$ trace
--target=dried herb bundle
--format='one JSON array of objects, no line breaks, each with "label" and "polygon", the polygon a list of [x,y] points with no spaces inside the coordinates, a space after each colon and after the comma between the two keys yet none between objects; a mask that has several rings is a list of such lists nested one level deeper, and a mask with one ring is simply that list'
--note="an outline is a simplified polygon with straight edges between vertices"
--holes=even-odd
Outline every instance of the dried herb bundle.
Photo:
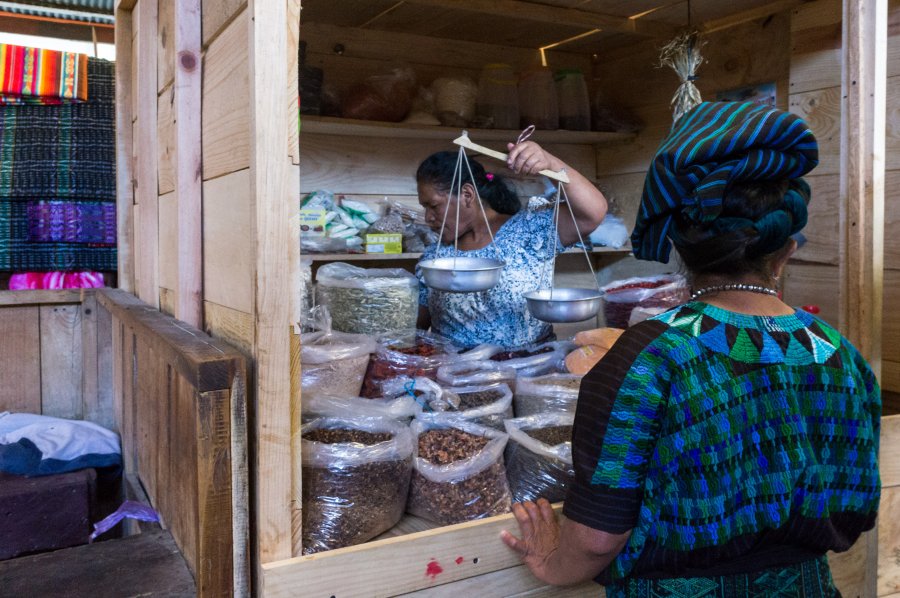
[{"label": "dried herb bundle", "polygon": [[699,91],[694,83],[696,72],[703,61],[700,51],[706,42],[701,37],[699,31],[686,31],[678,35],[660,50],[659,67],[671,67],[677,74],[681,82],[671,102],[673,109],[673,122],[677,122],[682,115],[697,105],[702,101]]}]

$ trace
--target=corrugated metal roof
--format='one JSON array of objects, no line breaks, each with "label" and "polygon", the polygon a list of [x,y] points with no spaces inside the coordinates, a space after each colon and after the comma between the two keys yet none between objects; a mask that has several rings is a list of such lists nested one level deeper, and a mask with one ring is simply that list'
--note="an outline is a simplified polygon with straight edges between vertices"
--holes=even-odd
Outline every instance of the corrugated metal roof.
[{"label": "corrugated metal roof", "polygon": [[113,13],[115,0],[0,0],[0,12],[26,15],[64,20],[113,25],[114,21]]}]

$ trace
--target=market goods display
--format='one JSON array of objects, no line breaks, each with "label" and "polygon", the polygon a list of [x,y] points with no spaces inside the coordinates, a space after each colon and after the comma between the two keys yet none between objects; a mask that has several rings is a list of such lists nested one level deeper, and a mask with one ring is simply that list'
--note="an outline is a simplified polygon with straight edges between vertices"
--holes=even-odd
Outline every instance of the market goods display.
[{"label": "market goods display", "polygon": [[331,315],[333,330],[344,332],[378,335],[391,331],[414,328],[418,314],[418,282],[414,275],[404,269],[367,269],[340,262],[325,264],[317,270],[316,300],[319,305],[326,305]]},{"label": "market goods display", "polygon": [[647,277],[637,277],[614,281],[602,287],[605,319],[608,326],[623,329],[628,327],[631,314],[635,308],[661,307],[670,308],[686,302],[689,298],[689,288],[684,277],[676,273]]},{"label": "market goods display", "polygon": [[370,360],[363,385],[362,397],[378,397],[382,395],[384,381],[405,376],[412,378],[423,377],[435,380],[438,367],[454,360],[457,350],[448,340],[436,334],[420,330],[411,329],[393,334],[389,334],[379,338],[377,350]]},{"label": "market goods display", "polygon": [[301,387],[304,398],[324,394],[342,397],[355,397],[359,395],[367,368],[370,354],[376,350],[376,341],[372,336],[335,332],[319,332],[301,334]]},{"label": "market goods display", "polygon": [[516,370],[501,363],[488,360],[471,361],[467,360],[461,360],[440,367],[437,372],[437,381],[443,385],[452,387],[473,386],[480,386],[492,384],[505,384],[515,391]]},{"label": "market goods display", "polygon": [[515,369],[518,376],[536,376],[562,370],[564,366],[563,361],[567,353],[575,348],[574,342],[566,341],[553,341],[545,343],[506,350],[500,350],[489,357],[489,359]]},{"label": "market goods display", "polygon": [[506,462],[507,474],[514,502],[544,498],[551,502],[563,501],[574,474],[571,451],[572,426],[574,419],[574,413],[546,413],[538,415],[505,420],[505,428],[509,438],[506,450]]},{"label": "market goods display", "polygon": [[302,253],[361,251],[363,243],[362,236],[379,217],[367,204],[349,199],[341,195],[336,197],[332,192],[325,190],[318,190],[304,196],[300,205],[301,211],[300,236]]},{"label": "market goods display", "polygon": [[574,412],[578,396],[582,376],[556,373],[542,376],[519,378],[513,404],[516,417],[521,417],[551,412]]},{"label": "market goods display", "polygon": [[442,412],[432,412],[422,409],[417,410],[416,418],[427,420],[447,414],[453,414],[478,424],[502,430],[504,420],[513,416],[513,393],[507,385],[502,383],[484,386],[453,387],[445,389],[445,394],[456,396],[459,402],[454,401],[455,405],[449,406]]},{"label": "market goods display", "polygon": [[389,418],[361,418],[321,418],[313,420],[301,427],[303,489],[302,494],[302,533],[303,553],[308,554],[362,543],[393,527],[400,519],[404,511],[412,466],[413,442],[409,427]]},{"label": "market goods display", "polygon": [[445,525],[487,517],[507,512],[511,509],[511,497],[503,460],[503,452],[508,436],[504,433],[450,416],[429,421],[414,420],[411,426],[417,448],[407,510],[414,515]]}]

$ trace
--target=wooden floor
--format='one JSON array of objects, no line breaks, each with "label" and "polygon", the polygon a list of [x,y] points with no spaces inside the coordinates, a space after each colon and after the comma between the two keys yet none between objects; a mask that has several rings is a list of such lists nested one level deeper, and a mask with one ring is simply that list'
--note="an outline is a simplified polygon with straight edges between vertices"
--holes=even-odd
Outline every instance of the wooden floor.
[{"label": "wooden floor", "polygon": [[170,534],[163,530],[152,530],[122,539],[113,540],[0,562],[0,598],[35,598],[59,596],[70,598],[190,597],[197,595],[194,580]]}]

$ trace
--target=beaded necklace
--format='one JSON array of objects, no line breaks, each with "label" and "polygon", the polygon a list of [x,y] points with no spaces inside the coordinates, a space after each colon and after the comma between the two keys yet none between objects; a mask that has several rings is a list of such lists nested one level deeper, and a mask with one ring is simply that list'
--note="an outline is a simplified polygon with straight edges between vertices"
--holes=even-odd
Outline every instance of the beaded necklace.
[{"label": "beaded necklace", "polygon": [[727,291],[742,291],[758,293],[773,296],[777,296],[778,290],[760,285],[740,283],[732,283],[730,284],[724,284],[705,287],[692,292],[691,299],[695,300],[702,296],[712,293]]}]

